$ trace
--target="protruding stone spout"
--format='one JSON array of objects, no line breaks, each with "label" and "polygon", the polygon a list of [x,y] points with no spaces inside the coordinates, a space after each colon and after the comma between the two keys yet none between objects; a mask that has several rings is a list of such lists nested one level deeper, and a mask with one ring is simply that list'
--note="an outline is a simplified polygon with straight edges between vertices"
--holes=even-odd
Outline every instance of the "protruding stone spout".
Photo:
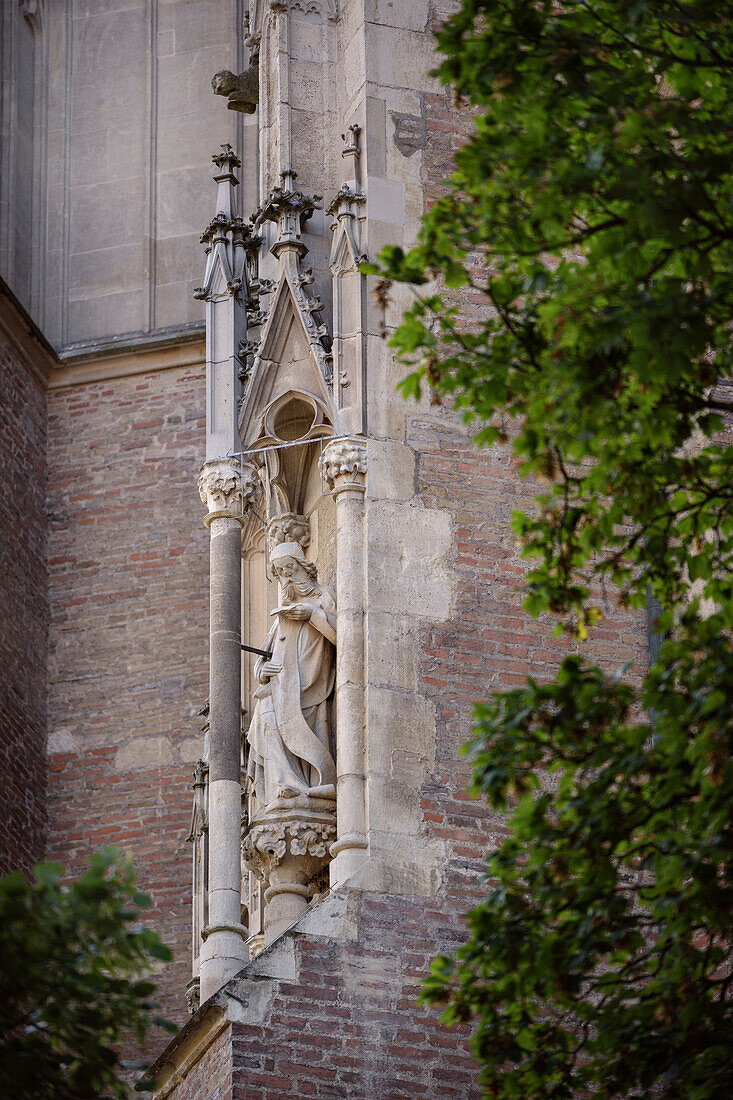
[{"label": "protruding stone spout", "polygon": [[258,57],[255,57],[245,71],[237,75],[228,70],[221,70],[214,75],[211,82],[214,93],[228,97],[228,109],[244,113],[255,113],[259,100],[259,70]]}]

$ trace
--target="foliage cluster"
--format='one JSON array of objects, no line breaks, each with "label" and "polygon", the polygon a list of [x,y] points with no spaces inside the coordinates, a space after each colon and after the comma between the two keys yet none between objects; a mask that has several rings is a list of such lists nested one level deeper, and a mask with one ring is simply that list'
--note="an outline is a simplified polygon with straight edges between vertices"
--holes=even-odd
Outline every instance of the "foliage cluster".
[{"label": "foliage cluster", "polygon": [[100,1097],[124,1098],[130,1095],[124,1072],[136,1067],[122,1063],[120,1050],[123,1041],[130,1038],[141,1046],[153,1021],[170,1030],[173,1026],[155,1016],[151,999],[156,987],[147,975],[158,961],[168,961],[172,956],[153,930],[139,925],[141,910],[150,904],[148,896],[137,891],[134,866],[111,847],[91,857],[88,868],[75,882],[63,883],[64,869],[54,862],[37,865],[32,883],[18,870],[0,879],[0,1095],[20,1100],[96,1100]]},{"label": "foliage cluster", "polygon": [[[490,446],[511,437],[521,472],[539,480],[536,512],[515,515],[515,530],[530,561],[524,604],[530,614],[551,613],[582,642],[612,603],[633,608],[660,601],[656,630],[668,637],[640,687],[626,669],[612,675],[584,657],[566,656],[554,682],[499,694],[478,708],[471,754],[474,792],[512,815],[513,836],[488,858],[489,897],[469,915],[470,939],[454,958],[436,960],[425,997],[448,1002],[447,1019],[477,1019],[476,1048],[487,1096],[566,1098],[588,1088],[596,1097],[661,1096],[705,1100],[733,1094],[731,989],[733,917],[733,657],[733,452],[723,440],[733,348],[733,125],[733,24],[725,5],[706,0],[465,0],[437,37],[443,58],[437,74],[477,116],[447,193],[425,216],[416,248],[383,251],[381,275],[421,288],[391,343],[413,368],[403,390],[417,396],[425,383],[477,421],[477,442]],[[467,315],[459,299],[462,287],[480,292],[486,307]]]}]

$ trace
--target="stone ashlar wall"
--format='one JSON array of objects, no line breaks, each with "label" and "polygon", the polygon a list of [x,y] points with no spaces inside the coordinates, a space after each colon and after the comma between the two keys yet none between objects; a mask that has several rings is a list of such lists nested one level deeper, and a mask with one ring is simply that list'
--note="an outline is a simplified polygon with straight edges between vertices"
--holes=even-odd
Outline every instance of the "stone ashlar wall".
[{"label": "stone ashlar wall", "polygon": [[191,812],[191,773],[202,748],[200,708],[208,695],[208,539],[195,480],[204,445],[204,371],[198,366],[54,390],[49,396],[49,523],[48,546],[50,607],[49,697],[49,853],[76,874],[91,853],[110,843],[131,854],[138,866],[141,887],[153,896],[150,920],[176,955],[173,964],[162,973],[159,994],[163,1014],[180,1022],[187,1016],[183,992],[190,975],[191,848],[186,842]]},{"label": "stone ashlar wall", "polygon": [[12,346],[0,337],[0,452],[3,456],[3,484],[0,496],[0,725],[0,874],[16,868],[26,871],[44,855],[46,766],[45,745],[46,690],[46,652],[48,615],[45,546],[46,396],[42,385],[19,359]]}]

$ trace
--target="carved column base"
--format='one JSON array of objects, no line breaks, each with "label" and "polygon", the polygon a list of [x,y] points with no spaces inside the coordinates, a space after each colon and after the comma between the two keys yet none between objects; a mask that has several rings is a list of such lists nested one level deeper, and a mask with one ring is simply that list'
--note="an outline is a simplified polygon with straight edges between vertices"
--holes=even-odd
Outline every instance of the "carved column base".
[{"label": "carved column base", "polygon": [[268,945],[294,923],[305,911],[312,896],[310,883],[328,862],[330,845],[336,838],[335,804],[333,799],[302,795],[297,797],[276,799],[266,810],[252,819],[243,837],[243,863],[265,883],[264,944]]}]

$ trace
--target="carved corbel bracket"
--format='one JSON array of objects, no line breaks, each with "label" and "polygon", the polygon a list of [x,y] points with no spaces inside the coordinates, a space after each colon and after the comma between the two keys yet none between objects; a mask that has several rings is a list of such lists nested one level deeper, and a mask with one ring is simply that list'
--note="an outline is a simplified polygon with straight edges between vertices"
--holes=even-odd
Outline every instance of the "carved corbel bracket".
[{"label": "carved corbel bracket", "polygon": [[272,548],[285,542],[297,542],[304,550],[310,543],[310,523],[307,517],[292,512],[288,512],[271,519],[267,527],[267,536],[268,546]]},{"label": "carved corbel bracket", "polygon": [[263,883],[272,884],[273,874],[284,864],[290,864],[292,872],[291,877],[293,885],[306,885],[329,860],[329,849],[336,836],[335,814],[328,810],[302,808],[270,812],[252,821],[243,838],[243,862]]}]

